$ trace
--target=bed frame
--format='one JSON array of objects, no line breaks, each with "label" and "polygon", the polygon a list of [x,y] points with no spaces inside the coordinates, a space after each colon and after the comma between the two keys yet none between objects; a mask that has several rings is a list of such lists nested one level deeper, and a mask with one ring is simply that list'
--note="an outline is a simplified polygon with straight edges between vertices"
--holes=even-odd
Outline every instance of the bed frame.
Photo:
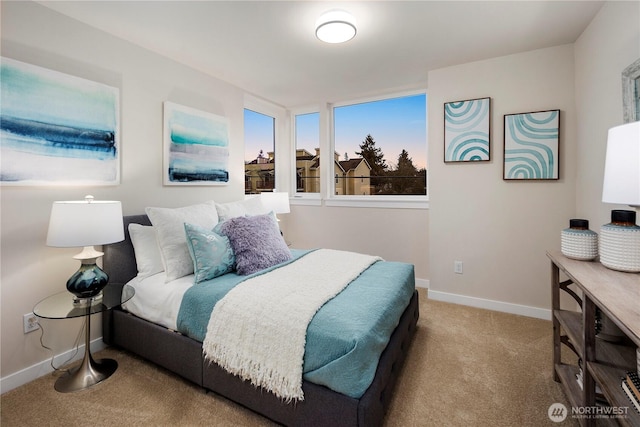
[{"label": "bed frame", "polygon": [[[352,398],[304,380],[303,385],[305,400],[294,404],[286,404],[272,394],[254,386],[250,383],[228,373],[218,366],[204,360],[201,343],[183,335],[135,316],[119,308],[103,313],[103,339],[106,344],[121,347],[179,375],[206,389],[215,392],[279,423],[290,426],[378,426],[382,424],[399,373],[407,354],[419,315],[417,290],[415,291],[380,359],[376,374],[371,385],[360,399]],[[121,287],[137,274],[134,252],[128,231],[128,223],[151,224],[146,215],[124,216],[125,241],[104,246],[103,267],[110,277],[110,286]]]}]

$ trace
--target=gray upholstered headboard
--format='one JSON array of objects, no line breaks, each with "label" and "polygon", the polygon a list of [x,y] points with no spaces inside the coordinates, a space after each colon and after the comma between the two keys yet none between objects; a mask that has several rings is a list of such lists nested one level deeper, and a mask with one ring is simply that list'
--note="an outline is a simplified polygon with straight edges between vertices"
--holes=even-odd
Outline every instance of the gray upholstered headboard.
[{"label": "gray upholstered headboard", "polygon": [[129,223],[136,223],[144,225],[151,225],[149,218],[145,215],[123,216],[125,239],[121,242],[103,246],[103,250],[104,254],[103,259],[103,270],[109,275],[109,284],[124,284],[137,275],[137,268],[134,251],[128,229]]}]

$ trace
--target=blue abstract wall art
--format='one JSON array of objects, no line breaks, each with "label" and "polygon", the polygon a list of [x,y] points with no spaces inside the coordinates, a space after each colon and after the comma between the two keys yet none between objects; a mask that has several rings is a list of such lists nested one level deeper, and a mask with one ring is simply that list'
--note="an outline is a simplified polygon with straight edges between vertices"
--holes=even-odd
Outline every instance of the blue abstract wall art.
[{"label": "blue abstract wall art", "polygon": [[560,109],[528,113],[510,114],[504,116],[504,172],[503,179],[508,180],[559,180],[559,149]]},{"label": "blue abstract wall art", "polygon": [[228,183],[229,179],[228,165],[229,151],[228,120],[223,117],[166,101],[164,105],[164,167],[166,172],[164,178],[164,185],[223,185]]},{"label": "blue abstract wall art", "polygon": [[481,162],[490,160],[490,98],[477,99],[444,103],[445,153],[444,162]]},{"label": "blue abstract wall art", "polygon": [[120,179],[119,90],[113,87],[7,58],[1,57],[0,63],[0,184],[7,185],[117,185]]}]

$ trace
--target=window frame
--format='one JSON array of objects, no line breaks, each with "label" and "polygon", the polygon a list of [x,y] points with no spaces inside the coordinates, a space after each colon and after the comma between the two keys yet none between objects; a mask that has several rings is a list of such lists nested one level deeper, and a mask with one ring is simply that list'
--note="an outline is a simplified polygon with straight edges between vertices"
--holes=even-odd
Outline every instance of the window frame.
[{"label": "window frame", "polygon": [[[325,205],[330,206],[359,207],[408,208],[424,209],[428,208],[429,200],[429,168],[427,167],[426,181],[426,186],[427,190],[425,195],[372,195],[363,196],[353,195],[335,195],[335,186],[333,174],[328,177],[325,175],[324,183],[329,190],[325,196]],[[418,89],[416,90],[390,93],[378,96],[338,102],[327,105],[329,116],[329,148],[328,153],[332,153],[331,157],[323,156],[321,150],[321,159],[332,162],[335,149],[335,127],[334,112],[335,108],[359,104],[405,97],[419,95],[425,95],[425,109],[426,113],[425,122],[425,134],[427,138],[425,142],[427,155],[427,165],[429,161],[428,152],[429,145],[428,138],[428,118],[429,114],[428,103],[428,94],[426,89]]]},{"label": "window frame", "polygon": [[[274,177],[275,181],[273,191],[286,191],[287,186],[283,177],[283,171],[287,170],[288,166],[286,160],[278,156],[278,152],[287,152],[286,144],[283,144],[286,126],[288,126],[288,117],[285,109],[262,99],[246,94],[245,93],[243,105],[243,117],[245,109],[274,118],[274,144],[273,148],[274,152]],[[245,194],[245,198],[249,198],[255,196]],[[243,132],[246,125],[243,122]],[[245,141],[244,136],[243,139],[243,148]],[[243,174],[245,170],[243,165]],[[243,182],[243,189],[245,184]]]},{"label": "window frame", "polygon": [[[321,160],[323,156],[322,139],[322,108],[319,106],[307,106],[292,110],[290,114],[291,118],[291,140],[290,159],[291,170],[290,173],[290,186],[291,202],[294,204],[320,205],[323,198],[323,192],[325,189],[321,171],[319,185],[320,191],[311,193],[297,191],[297,168],[296,163],[297,141],[296,116],[317,113],[319,116],[319,147]],[[321,161],[321,166],[323,162]]]},{"label": "window frame", "polygon": [[[428,91],[424,88],[388,93],[377,96],[297,108],[288,111],[290,135],[287,147],[289,151],[288,161],[290,168],[287,178],[290,197],[290,204],[295,205],[380,208],[417,209],[429,209],[429,170],[427,166],[427,194],[407,196],[397,195],[369,195],[365,196],[349,195],[335,195],[335,177],[333,171],[327,165],[333,165],[333,155],[335,151],[333,111],[335,107],[347,106],[356,104],[417,95],[424,95],[427,115],[425,118],[426,134],[427,165],[429,160],[428,153],[429,146],[428,135],[428,118],[429,114],[428,101]],[[320,132],[319,139],[321,163],[320,193],[298,193],[296,186],[296,137],[295,116],[318,112],[320,117]]]}]

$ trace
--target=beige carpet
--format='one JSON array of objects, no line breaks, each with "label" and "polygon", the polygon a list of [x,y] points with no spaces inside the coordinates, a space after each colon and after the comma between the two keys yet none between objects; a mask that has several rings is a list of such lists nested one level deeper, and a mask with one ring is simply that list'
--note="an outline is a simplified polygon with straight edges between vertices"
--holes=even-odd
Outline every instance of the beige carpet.
[{"label": "beige carpet", "polygon": [[[570,417],[562,424],[553,423],[548,419],[547,410],[552,403],[559,402],[569,406],[560,387],[552,378],[552,322],[427,300],[425,292],[421,293],[419,326],[385,421],[385,426],[510,426],[578,425]],[[96,354],[95,358],[107,357],[117,359],[119,367],[115,374],[105,382],[87,390],[65,394],[54,391],[53,384],[57,375],[49,375],[0,396],[1,427],[24,426],[123,426],[272,426],[270,421],[212,393],[205,393],[187,381],[125,352],[109,349]]]}]

